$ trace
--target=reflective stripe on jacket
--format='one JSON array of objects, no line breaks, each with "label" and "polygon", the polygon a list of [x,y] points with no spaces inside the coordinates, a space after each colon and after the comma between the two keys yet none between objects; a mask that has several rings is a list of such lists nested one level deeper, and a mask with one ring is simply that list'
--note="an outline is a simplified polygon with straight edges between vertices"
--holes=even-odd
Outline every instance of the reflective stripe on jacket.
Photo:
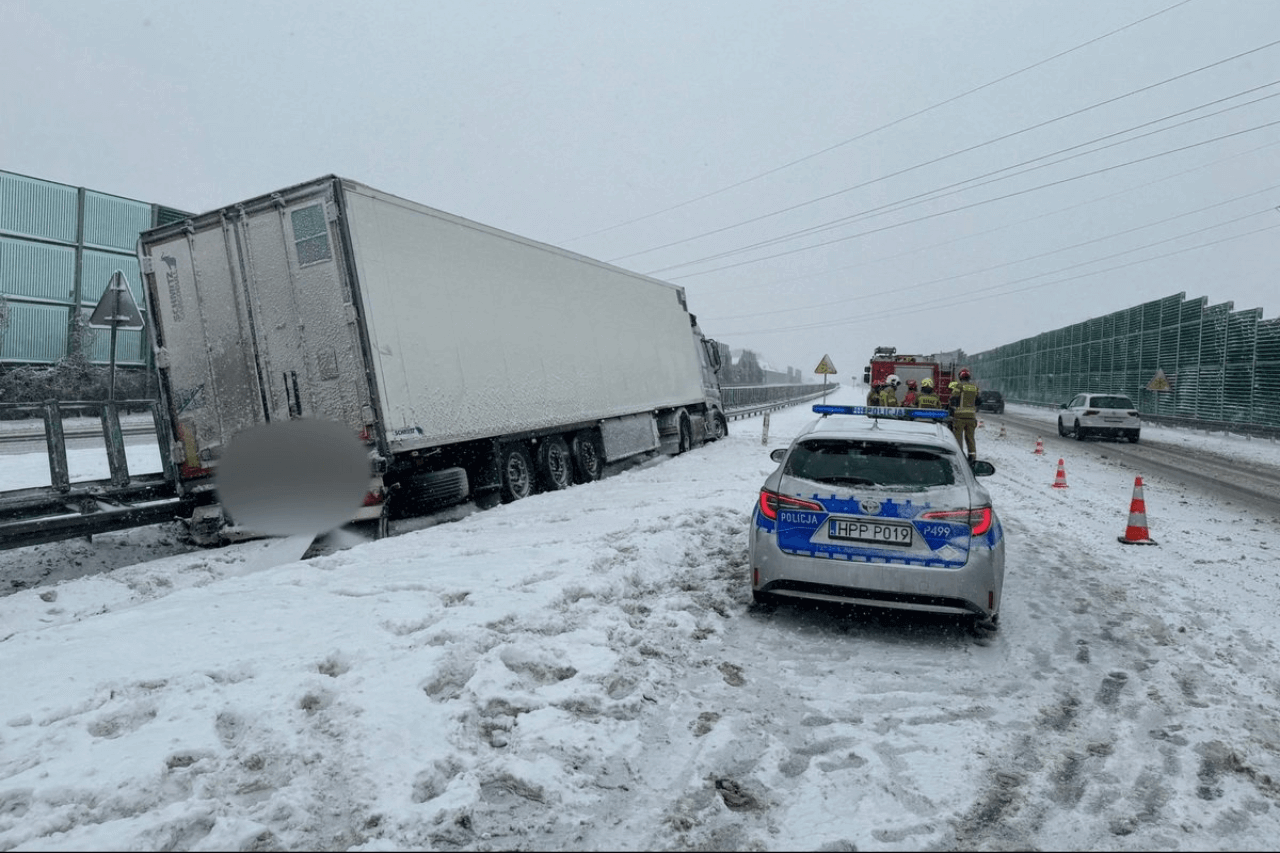
[{"label": "reflective stripe on jacket", "polygon": [[953,391],[954,413],[961,416],[976,416],[976,406],[979,390],[977,386],[971,382],[963,382]]}]

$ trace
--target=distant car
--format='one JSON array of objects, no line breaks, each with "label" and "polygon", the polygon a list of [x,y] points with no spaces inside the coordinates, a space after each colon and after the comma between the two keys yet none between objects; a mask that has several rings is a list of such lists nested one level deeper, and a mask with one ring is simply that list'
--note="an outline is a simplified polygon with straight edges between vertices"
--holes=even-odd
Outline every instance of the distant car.
[{"label": "distant car", "polygon": [[1073,436],[1080,441],[1089,435],[1108,436],[1115,438],[1126,438],[1135,444],[1139,441],[1141,424],[1138,410],[1128,396],[1116,394],[1080,393],[1059,407],[1058,432],[1060,436]]},{"label": "distant car", "polygon": [[756,602],[813,600],[971,616],[975,622],[994,629],[999,619],[1004,573],[1005,547],[1002,527],[987,490],[976,479],[996,472],[986,459],[969,464],[950,430],[937,421],[869,417],[861,407],[818,405],[813,409],[822,416],[803,429],[787,448],[774,449],[770,457],[779,464],[759,492],[749,533],[749,559]]},{"label": "distant car", "polygon": [[976,407],[979,412],[988,412],[1000,414],[1004,413],[1005,405],[1004,400],[1001,392],[994,390],[980,390]]}]

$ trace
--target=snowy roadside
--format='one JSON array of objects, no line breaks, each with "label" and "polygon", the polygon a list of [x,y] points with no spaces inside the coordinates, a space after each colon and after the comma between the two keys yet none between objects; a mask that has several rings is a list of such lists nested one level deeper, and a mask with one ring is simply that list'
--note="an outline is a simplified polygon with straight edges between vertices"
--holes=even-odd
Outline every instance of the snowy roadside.
[{"label": "snowy roadside", "polygon": [[[989,418],[979,448],[998,468],[988,483],[1006,529],[1009,565],[1001,632],[976,639],[957,620],[835,608],[749,606],[746,528],[772,449],[813,415],[795,408],[772,414],[772,438],[762,445],[760,418],[736,423],[728,440],[605,479],[316,558],[255,571],[253,559],[268,545],[177,555],[0,598],[0,667],[6,679],[6,715],[0,719],[0,843],[6,849],[1045,849],[1272,849],[1280,831],[1280,741],[1275,559],[1280,533],[1244,509],[1213,505],[1157,475],[1148,478],[1147,509],[1157,547],[1121,546],[1135,471],[1086,443],[1066,452],[1069,489],[1052,488],[1057,457],[1033,456],[1023,433],[1000,439]],[[149,533],[133,531],[119,547],[146,550]]]}]

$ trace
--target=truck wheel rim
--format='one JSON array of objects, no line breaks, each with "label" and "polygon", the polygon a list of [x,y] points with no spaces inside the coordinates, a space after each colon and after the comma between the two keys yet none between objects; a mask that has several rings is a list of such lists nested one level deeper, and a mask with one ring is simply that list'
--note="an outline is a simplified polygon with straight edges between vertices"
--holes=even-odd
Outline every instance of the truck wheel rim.
[{"label": "truck wheel rim", "polygon": [[602,461],[596,444],[592,439],[581,438],[576,440],[574,450],[582,479],[586,481],[593,481],[599,479],[602,471]]},{"label": "truck wheel rim", "polygon": [[520,498],[527,496],[531,491],[531,472],[525,460],[519,454],[512,454],[508,459],[506,470],[506,475],[510,491],[513,496]]},{"label": "truck wheel rim", "polygon": [[551,439],[549,444],[545,447],[542,462],[542,474],[552,488],[561,489],[569,487],[572,483],[572,460],[569,448],[561,439]]}]

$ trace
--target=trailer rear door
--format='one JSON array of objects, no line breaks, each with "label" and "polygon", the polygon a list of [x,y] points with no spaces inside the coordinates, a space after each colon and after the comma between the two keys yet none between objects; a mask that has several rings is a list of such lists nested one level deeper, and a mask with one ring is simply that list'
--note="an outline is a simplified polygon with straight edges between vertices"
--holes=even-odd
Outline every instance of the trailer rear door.
[{"label": "trailer rear door", "polygon": [[161,364],[182,449],[184,477],[200,476],[217,459],[223,447],[239,430],[268,421],[316,416],[346,423],[357,432],[372,415],[354,313],[343,275],[332,200],[332,182],[322,182],[199,218],[188,233],[175,228],[144,237],[143,253],[150,257],[149,291],[157,310],[158,339],[164,350]]}]

